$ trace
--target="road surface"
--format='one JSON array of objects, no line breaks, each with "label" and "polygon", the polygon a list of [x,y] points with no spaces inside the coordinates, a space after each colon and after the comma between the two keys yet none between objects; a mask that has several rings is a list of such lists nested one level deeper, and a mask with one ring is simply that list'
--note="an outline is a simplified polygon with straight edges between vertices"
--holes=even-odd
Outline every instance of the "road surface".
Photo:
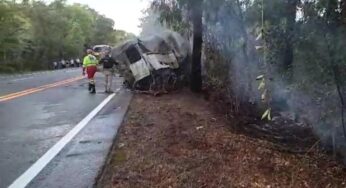
[{"label": "road surface", "polygon": [[110,148],[115,135],[125,113],[131,97],[130,93],[121,87],[123,81],[119,78],[114,79],[113,89],[118,91],[112,95],[103,93],[103,76],[99,73],[96,80],[97,86],[97,94],[92,95],[87,92],[87,80],[81,76],[81,69],[66,69],[49,72],[43,72],[11,77],[1,77],[0,84],[0,182],[0,188],[9,186],[18,187],[91,187],[97,174],[101,167]]}]

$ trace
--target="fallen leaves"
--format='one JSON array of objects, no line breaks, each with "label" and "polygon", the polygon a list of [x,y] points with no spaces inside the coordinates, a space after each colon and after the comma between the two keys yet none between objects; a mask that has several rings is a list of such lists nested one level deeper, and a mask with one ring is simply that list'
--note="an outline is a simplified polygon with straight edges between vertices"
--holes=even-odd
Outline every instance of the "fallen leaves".
[{"label": "fallen leaves", "polygon": [[210,105],[201,99],[196,100],[196,95],[184,92],[179,94],[171,94],[156,98],[144,95],[136,95],[131,104],[129,112],[121,130],[112,156],[111,165],[107,166],[101,182],[98,183],[98,187],[135,187],[165,187],[177,188],[184,187],[253,187],[264,188],[287,187],[345,187],[345,172],[337,165],[320,165],[327,163],[325,159],[316,157],[293,155],[272,150],[268,142],[233,133],[228,129],[229,123],[220,115],[216,114],[210,110]]}]

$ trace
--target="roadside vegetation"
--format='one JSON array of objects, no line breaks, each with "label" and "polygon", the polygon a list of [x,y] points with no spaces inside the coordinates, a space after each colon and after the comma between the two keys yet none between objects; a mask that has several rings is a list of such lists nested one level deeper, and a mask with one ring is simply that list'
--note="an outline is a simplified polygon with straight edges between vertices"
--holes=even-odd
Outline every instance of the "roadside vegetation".
[{"label": "roadside vegetation", "polygon": [[117,30],[113,20],[102,15],[86,5],[78,4],[69,4],[64,0],[56,0],[48,4],[42,1],[30,0],[16,1],[8,0],[0,1],[0,73],[9,73],[47,69],[51,69],[54,61],[59,61],[63,59],[80,58],[83,54],[85,49],[93,45],[102,44],[114,45],[130,37],[134,36],[121,30]]},{"label": "roadside vegetation", "polygon": [[[345,115],[346,57],[344,51],[346,44],[346,0],[289,0],[285,1],[269,0],[222,0],[210,1],[196,0],[192,1],[180,0],[154,0],[147,11],[147,16],[143,18],[143,32],[149,32],[153,17],[157,18],[155,24],[161,25],[161,29],[172,29],[193,40],[193,48],[191,86],[194,91],[201,90],[201,74],[204,81],[204,90],[211,95],[216,93],[225,113],[234,121],[239,121],[239,127],[253,134],[258,134],[271,140],[275,140],[286,145],[304,145],[308,139],[292,141],[290,130],[295,131],[302,130],[298,127],[310,128],[319,145],[334,154],[334,158],[345,159],[346,134]],[[274,123],[279,121],[283,123]]]}]

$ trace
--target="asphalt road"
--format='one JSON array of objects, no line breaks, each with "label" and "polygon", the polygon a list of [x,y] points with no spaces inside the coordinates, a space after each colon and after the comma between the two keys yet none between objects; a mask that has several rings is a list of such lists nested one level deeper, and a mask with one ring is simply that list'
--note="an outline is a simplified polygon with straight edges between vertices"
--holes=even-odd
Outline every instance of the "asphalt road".
[{"label": "asphalt road", "polygon": [[98,72],[96,81],[97,85],[97,92],[94,96],[87,92],[87,80],[81,77],[81,69],[68,69],[51,72],[44,72],[11,77],[1,77],[0,83],[0,188],[9,186],[29,169],[37,164],[40,158],[63,138],[97,107],[107,99],[110,99],[96,114],[77,135],[73,137],[53,159],[47,163],[37,176],[29,173],[35,178],[26,187],[91,187],[98,172],[101,168],[118,128],[127,109],[132,94],[121,88],[122,79],[118,78],[114,79],[113,89],[118,91],[114,96],[103,93],[103,75]]}]

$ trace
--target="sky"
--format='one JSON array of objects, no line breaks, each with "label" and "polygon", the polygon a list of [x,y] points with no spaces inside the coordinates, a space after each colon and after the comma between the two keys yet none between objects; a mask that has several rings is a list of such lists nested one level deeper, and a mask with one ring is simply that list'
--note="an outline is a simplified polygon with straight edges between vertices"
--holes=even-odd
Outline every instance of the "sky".
[{"label": "sky", "polygon": [[85,4],[99,12],[100,14],[104,15],[109,18],[113,19],[115,22],[115,29],[121,29],[139,36],[141,29],[138,27],[140,23],[139,19],[141,18],[143,14],[142,11],[149,6],[149,0],[68,0],[69,3],[76,3]]}]

